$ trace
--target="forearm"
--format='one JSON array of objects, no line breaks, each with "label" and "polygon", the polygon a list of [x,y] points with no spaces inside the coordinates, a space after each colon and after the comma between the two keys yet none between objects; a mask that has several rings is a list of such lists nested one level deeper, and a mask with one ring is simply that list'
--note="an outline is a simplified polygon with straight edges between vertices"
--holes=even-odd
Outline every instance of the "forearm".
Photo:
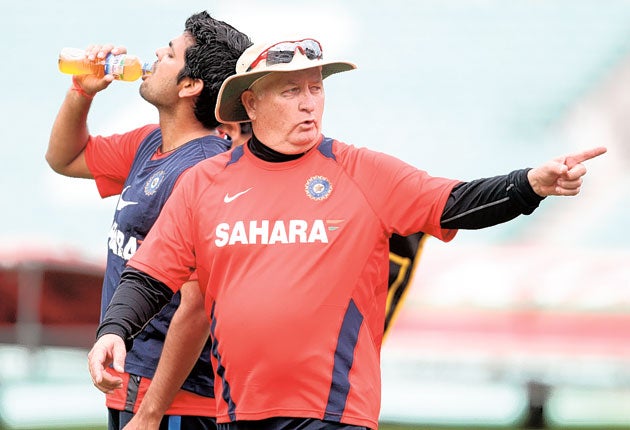
[{"label": "forearm", "polygon": [[528,180],[527,174],[530,169],[522,169],[504,175],[467,182],[459,185],[453,189],[446,204],[441,220],[441,227],[452,229],[480,229],[508,221],[520,215],[532,213],[543,199],[534,192]]},{"label": "forearm", "polygon": [[89,133],[87,125],[87,118],[91,104],[91,100],[73,89],[69,89],[57,115],[51,131],[48,148],[45,157],[48,163],[53,170],[63,175],[74,177],[92,178],[84,159],[84,151],[89,138]]},{"label": "forearm", "polygon": [[145,324],[171,300],[173,293],[168,286],[138,270],[128,267],[123,273],[119,284],[108,306],[104,317],[97,330],[97,338],[109,333],[118,335],[124,340],[127,350],[131,348],[134,335],[141,331]]},{"label": "forearm", "polygon": [[168,330],[163,350],[153,379],[137,413],[137,419],[157,423],[166,412],[178,391],[192,370],[208,338],[210,330],[209,324],[204,312],[202,298],[192,300],[188,290],[192,288],[198,291],[198,286],[196,282],[184,284],[182,291],[182,301],[174,315]]}]

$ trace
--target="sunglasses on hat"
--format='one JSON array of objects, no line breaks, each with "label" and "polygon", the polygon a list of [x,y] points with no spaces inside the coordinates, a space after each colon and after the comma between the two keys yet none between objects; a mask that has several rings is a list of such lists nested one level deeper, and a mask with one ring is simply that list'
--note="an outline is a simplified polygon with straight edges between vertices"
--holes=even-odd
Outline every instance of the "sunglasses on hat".
[{"label": "sunglasses on hat", "polygon": [[321,45],[317,40],[311,39],[305,39],[297,41],[285,41],[277,43],[264,50],[250,65],[246,71],[248,72],[255,68],[262,60],[266,60],[266,65],[269,66],[282,63],[290,63],[294,57],[295,51],[299,49],[302,54],[310,60],[323,59],[323,54]]}]

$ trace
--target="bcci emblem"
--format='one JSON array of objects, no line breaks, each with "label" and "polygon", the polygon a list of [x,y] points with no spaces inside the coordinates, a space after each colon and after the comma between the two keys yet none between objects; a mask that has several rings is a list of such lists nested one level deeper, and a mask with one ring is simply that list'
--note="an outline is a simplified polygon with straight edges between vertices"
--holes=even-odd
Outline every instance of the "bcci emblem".
[{"label": "bcci emblem", "polygon": [[325,199],[329,196],[333,188],[331,184],[327,178],[320,176],[315,176],[308,179],[305,185],[305,191],[308,197],[312,199],[317,201]]},{"label": "bcci emblem", "polygon": [[147,196],[151,196],[156,192],[162,181],[165,175],[165,171],[161,170],[152,175],[145,184],[144,191]]}]

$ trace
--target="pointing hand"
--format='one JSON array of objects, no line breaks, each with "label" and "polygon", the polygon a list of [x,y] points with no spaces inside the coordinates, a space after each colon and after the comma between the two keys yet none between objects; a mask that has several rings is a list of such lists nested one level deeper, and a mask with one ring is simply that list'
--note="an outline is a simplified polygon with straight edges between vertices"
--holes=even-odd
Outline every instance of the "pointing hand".
[{"label": "pointing hand", "polygon": [[528,173],[528,179],[530,184],[535,192],[542,197],[555,195],[560,196],[573,196],[579,194],[582,183],[582,178],[587,172],[586,168],[582,163],[603,154],[608,150],[604,147],[598,147],[577,153],[554,159],[537,168],[531,169]]}]

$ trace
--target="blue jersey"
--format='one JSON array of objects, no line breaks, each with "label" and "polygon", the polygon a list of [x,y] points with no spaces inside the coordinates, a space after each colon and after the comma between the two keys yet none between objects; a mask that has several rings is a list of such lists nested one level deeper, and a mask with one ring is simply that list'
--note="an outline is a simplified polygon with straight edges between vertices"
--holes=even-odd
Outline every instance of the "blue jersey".
[{"label": "blue jersey", "polygon": [[[156,220],[178,179],[182,173],[200,161],[229,149],[231,141],[215,136],[208,136],[193,140],[178,148],[168,155],[156,159],[152,159],[162,142],[162,131],[158,128],[150,133],[139,146],[118,201],[108,240],[107,262],[102,293],[101,318],[110,302],[127,262],[139,247]],[[163,346],[167,330],[174,313],[180,302],[180,294],[176,294],[170,303],[153,318],[136,337],[132,348],[127,355],[125,369],[128,373],[149,378],[153,378]],[[193,370],[182,388],[201,395],[213,397],[212,378],[209,344],[207,344]]]}]

